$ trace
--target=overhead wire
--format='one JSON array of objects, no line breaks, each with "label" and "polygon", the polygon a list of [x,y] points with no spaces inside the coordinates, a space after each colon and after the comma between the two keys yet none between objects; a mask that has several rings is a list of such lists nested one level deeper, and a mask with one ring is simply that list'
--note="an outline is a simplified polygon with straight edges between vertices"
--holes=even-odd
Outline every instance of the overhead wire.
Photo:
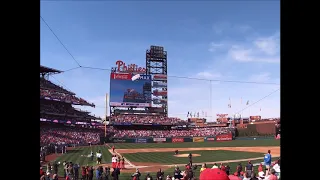
[{"label": "overhead wire", "polygon": [[57,81],[58,83],[62,85],[62,87],[63,87],[67,90],[71,92],[74,92],[72,91],[63,84],[65,83],[63,83],[52,75],[49,76],[51,77]]},{"label": "overhead wire", "polygon": [[[167,77],[182,79],[196,80],[214,82],[219,82],[234,83],[238,83],[253,84],[257,84],[274,85],[280,85],[279,83],[263,82],[246,81],[230,80],[209,79],[192,77],[180,76],[176,76],[168,75]],[[111,69],[109,68],[103,68],[87,66],[81,66],[79,62],[78,62],[67,48],[49,25],[44,19],[41,15],[40,17],[52,33],[69,54],[77,65],[78,65],[77,67],[73,68],[63,71],[64,72],[66,72],[81,68],[106,71],[111,71]]]},{"label": "overhead wire", "polygon": [[62,71],[63,73],[71,71],[77,69],[82,68],[80,67],[77,67],[73,68]]},{"label": "overhead wire", "polygon": [[46,25],[52,33],[57,39],[60,43],[65,49],[69,54],[77,65],[79,66],[77,67],[81,67],[80,63],[78,62],[67,48],[62,42],[60,39],[55,33],[49,25],[40,14],[40,17],[42,20]]},{"label": "overhead wire", "polygon": [[[277,83],[266,82],[262,82],[246,81],[230,80],[213,79],[196,78],[194,77],[178,76],[167,75],[167,77],[182,79],[198,80],[205,81],[214,82],[218,82],[235,83],[239,83],[252,84],[256,84],[273,85],[281,85]],[[89,67],[87,66],[82,66],[81,68],[91,69],[95,70],[110,71],[112,70],[108,68]]]},{"label": "overhead wire", "polygon": [[247,106],[236,113],[234,114],[238,114],[242,112],[248,108],[258,103],[268,97],[280,90],[280,88],[272,92],[258,100],[253,103],[252,103],[248,105]]},{"label": "overhead wire", "polygon": [[[105,71],[110,71],[112,70],[108,68],[104,68],[85,66],[81,66],[80,64],[71,53],[68,49],[62,42],[60,39],[49,25],[41,15],[40,17],[43,22],[44,22],[51,32],[56,38],[68,53],[72,58],[73,60],[78,66],[64,71],[61,73],[63,73],[83,68],[86,69],[98,70]],[[167,77],[182,79],[196,80],[213,82],[219,82],[234,83],[251,84],[255,84],[274,85],[280,85],[279,83],[263,82],[246,81],[230,80],[229,80],[209,79],[192,77],[180,76],[172,76],[168,75]],[[276,92],[280,90],[280,88],[265,96],[257,101],[247,106],[238,112],[239,113],[261,101],[270,96]],[[50,76],[55,79],[57,81],[64,87],[67,89],[67,87],[60,81],[53,76],[54,74]],[[107,107],[97,106],[96,107],[101,108],[105,108]]]}]

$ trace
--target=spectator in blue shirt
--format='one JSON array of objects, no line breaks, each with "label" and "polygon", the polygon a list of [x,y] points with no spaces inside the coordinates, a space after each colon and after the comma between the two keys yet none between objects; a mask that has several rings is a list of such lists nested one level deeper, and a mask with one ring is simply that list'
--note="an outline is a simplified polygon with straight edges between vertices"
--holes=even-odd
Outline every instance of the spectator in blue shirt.
[{"label": "spectator in blue shirt", "polygon": [[264,157],[264,161],[266,168],[267,170],[268,168],[268,172],[270,170],[271,162],[271,157],[272,159],[271,155],[271,151],[269,149],[268,151],[268,155],[267,153]]},{"label": "spectator in blue shirt", "polygon": [[97,168],[96,171],[96,178],[99,180],[102,174],[101,170],[102,166],[101,166]]}]

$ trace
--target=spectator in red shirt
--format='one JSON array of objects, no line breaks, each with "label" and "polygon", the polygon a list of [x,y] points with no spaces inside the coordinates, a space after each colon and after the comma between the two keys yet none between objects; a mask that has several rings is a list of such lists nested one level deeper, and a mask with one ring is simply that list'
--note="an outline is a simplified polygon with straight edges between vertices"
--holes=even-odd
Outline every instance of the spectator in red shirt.
[{"label": "spectator in red shirt", "polygon": [[86,167],[82,166],[81,175],[82,175],[82,179],[86,179]]},{"label": "spectator in red shirt", "polygon": [[223,163],[220,164],[220,168],[222,171],[226,171],[226,168],[223,164]]},{"label": "spectator in red shirt", "polygon": [[263,170],[263,166],[261,162],[258,168],[258,172],[262,172]]},{"label": "spectator in red shirt", "polygon": [[42,167],[40,167],[40,177],[46,174],[44,173],[46,172],[44,172]]},{"label": "spectator in red shirt", "polygon": [[268,180],[278,180],[277,176],[274,174],[276,173],[274,169],[271,169],[270,172],[270,176],[269,174]]}]

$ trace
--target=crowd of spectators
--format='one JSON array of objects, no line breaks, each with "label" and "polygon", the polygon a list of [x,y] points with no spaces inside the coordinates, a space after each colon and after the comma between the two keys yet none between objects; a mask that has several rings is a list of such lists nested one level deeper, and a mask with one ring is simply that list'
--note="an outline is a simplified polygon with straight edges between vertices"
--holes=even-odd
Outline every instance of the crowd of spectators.
[{"label": "crowd of spectators", "polygon": [[48,114],[48,112],[40,112],[40,119],[43,118],[43,119],[52,120],[66,120],[80,122],[90,122],[92,118],[93,119],[97,119],[97,118],[89,115],[85,117],[75,116],[70,116],[63,114],[55,114],[57,115],[52,114]]},{"label": "crowd of spectators", "polygon": [[40,89],[50,89],[63,93],[73,95],[74,95],[76,94],[65,89],[64,88],[57,85],[46,79],[42,77],[40,77]]},{"label": "crowd of spectators", "polygon": [[[214,163],[212,167],[204,163],[199,170],[193,166],[188,164],[183,167],[175,166],[174,172],[165,172],[160,169],[153,176],[149,173],[141,173],[137,167],[136,171],[128,178],[121,177],[125,179],[137,180],[141,179],[150,180],[154,179],[155,180],[280,180],[280,159],[277,159],[268,169],[263,165],[261,164],[256,167],[254,167],[250,160],[243,168],[240,162],[233,170],[227,163]],[[46,167],[46,171],[43,170],[42,166],[40,166],[40,180],[46,180],[46,178],[50,178],[54,180],[58,180],[58,176],[57,176],[59,168],[62,165],[63,169],[64,179],[87,179],[108,180],[108,179],[119,180],[120,179],[119,175],[121,174],[121,168],[113,168],[98,166],[100,167],[87,166],[64,161],[61,165],[59,162],[53,162],[53,164],[48,163]]]},{"label": "crowd of spectators", "polygon": [[154,116],[136,115],[117,115],[119,116],[115,116],[111,117],[111,121],[118,123],[150,123],[167,124],[186,124],[186,121],[184,121],[178,118],[161,116]]},{"label": "crowd of spectators", "polygon": [[70,116],[76,116],[81,117],[88,116],[88,114],[89,112],[77,110],[74,108],[69,104],[57,103],[52,102],[50,103],[41,103],[40,110],[40,112],[43,112],[55,114],[68,114]]},{"label": "crowd of spectators", "polygon": [[213,165],[212,168],[206,166],[208,165],[204,164],[203,164],[201,169],[200,170],[200,175],[199,179],[202,180],[213,180],[217,179],[222,180],[280,180],[280,157],[279,159],[272,163],[270,167],[263,166],[261,162],[256,169],[253,165],[250,160],[243,168],[241,163],[238,164],[236,168],[233,173],[229,166],[222,163],[220,165],[216,164]]},{"label": "crowd of spectators", "polygon": [[66,102],[70,102],[76,104],[87,105],[94,106],[94,105],[81,98],[76,97],[74,93],[67,90],[51,82],[50,81],[40,77],[40,97],[46,98],[55,99]]},{"label": "crowd of spectators", "polygon": [[87,101],[81,98],[79,98],[74,95],[63,93],[60,92],[55,90],[49,89],[40,89],[40,96],[44,98],[56,99],[60,101],[66,102],[70,102],[76,104],[91,105],[89,106],[94,105],[87,102]]},{"label": "crowd of spectators", "polygon": [[229,133],[233,129],[226,127],[213,127],[211,128],[196,128],[185,130],[126,130],[114,131],[114,137],[117,138],[128,138],[147,137],[165,138],[176,137],[198,137],[213,136],[221,134]]},{"label": "crowd of spectators", "polygon": [[45,126],[41,126],[40,129],[40,144],[54,144],[81,145],[96,144],[100,142],[100,135],[103,131],[100,129],[91,129],[83,128],[75,127],[77,128],[69,127],[59,127]]}]

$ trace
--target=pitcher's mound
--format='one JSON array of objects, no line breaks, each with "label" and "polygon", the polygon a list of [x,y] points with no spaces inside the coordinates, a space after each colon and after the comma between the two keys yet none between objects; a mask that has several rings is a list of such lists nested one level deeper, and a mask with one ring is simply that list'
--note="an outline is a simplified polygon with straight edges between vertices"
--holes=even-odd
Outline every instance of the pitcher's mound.
[{"label": "pitcher's mound", "polygon": [[[176,155],[173,156],[177,157],[187,157],[190,155],[188,154],[180,154]],[[200,154],[192,154],[192,157],[196,157],[201,156]]]}]

